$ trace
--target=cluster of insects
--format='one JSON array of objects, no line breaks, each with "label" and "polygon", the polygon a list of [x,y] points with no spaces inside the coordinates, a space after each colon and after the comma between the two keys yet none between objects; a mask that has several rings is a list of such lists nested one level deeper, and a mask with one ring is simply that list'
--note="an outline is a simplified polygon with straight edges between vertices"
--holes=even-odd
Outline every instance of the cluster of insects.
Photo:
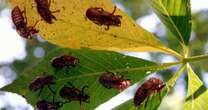
[{"label": "cluster of insects", "polygon": [[152,77],[150,78],[141,85],[136,92],[135,96],[134,97],[134,104],[135,106],[139,106],[143,101],[144,103],[145,98],[146,99],[153,94],[159,92],[165,87],[165,83],[160,79],[155,77]]},{"label": "cluster of insects", "polygon": [[[78,101],[81,108],[81,106],[83,102],[88,103],[90,102],[90,95],[89,95],[84,91],[88,88],[87,84],[80,89],[73,85],[73,83],[69,82],[65,83],[59,90],[58,96],[62,98],[61,102],[54,99],[57,95],[57,90],[53,90],[53,85],[56,84],[56,77],[52,75],[48,75],[45,73],[37,77],[32,81],[31,82],[28,87],[30,91],[35,92],[39,91],[37,96],[40,96],[43,89],[46,88],[52,93],[53,97],[53,99],[49,101],[43,99],[39,100],[36,104],[37,109],[40,110],[57,110],[63,106],[64,104],[69,103],[72,101]],[[135,106],[138,106],[146,100],[150,96],[155,93],[159,92],[165,87],[165,83],[161,80],[160,79],[155,77],[151,77],[142,84],[138,89],[134,97],[134,102]],[[109,89],[113,88],[118,90],[121,91],[127,88],[131,85],[131,80],[125,78],[121,75],[108,71],[106,71],[99,76],[99,78],[98,82],[104,87],[108,89]],[[73,67],[75,66],[80,62],[79,59],[71,55],[63,55],[56,57],[51,60],[51,66],[56,69],[60,69],[66,67]]]},{"label": "cluster of insects", "polygon": [[[116,6],[115,6],[113,11],[111,12],[106,11],[101,7],[91,7],[87,9],[85,15],[89,20],[98,25],[103,25],[108,26],[104,29],[108,31],[110,26],[115,26],[120,27],[121,25],[121,20],[122,16],[120,15],[114,15],[114,14],[116,11]],[[18,6],[16,6],[12,9],[11,16],[12,20],[16,28],[16,30],[20,36],[27,39],[31,39],[33,35],[37,34],[40,31],[34,28],[40,20],[37,20],[37,22],[32,26],[28,26],[26,14],[26,10],[22,11],[21,10]],[[60,12],[60,10],[52,11],[50,10],[51,0],[34,0],[34,2],[35,2],[38,14],[42,19],[41,20],[44,20],[46,23],[51,24],[53,23],[53,20],[57,20],[57,19],[53,14],[53,13]]]},{"label": "cluster of insects", "polygon": [[[31,82],[28,87],[30,91],[35,92],[39,91],[38,94],[38,96],[40,96],[42,91],[46,86],[50,92],[51,92],[53,96],[53,100],[52,101],[42,100],[38,101],[36,104],[37,109],[40,110],[57,110],[63,106],[63,105],[72,101],[79,101],[81,107],[82,102],[84,102],[88,103],[90,98],[90,96],[89,95],[85,93],[85,89],[89,87],[88,86],[84,86],[81,90],[75,87],[71,82],[67,82],[59,91],[59,96],[65,100],[63,101],[55,101],[55,96],[57,96],[57,95],[56,91],[52,89],[54,84],[56,84],[56,77],[52,75],[48,75],[45,73],[43,73],[43,74],[37,77],[32,81]],[[70,66],[74,67],[75,65],[79,63],[79,59],[74,57],[70,55],[64,55],[57,57],[53,58],[51,63],[52,67],[60,69],[66,66]]]},{"label": "cluster of insects", "polygon": [[[32,26],[28,26],[26,14],[26,10],[22,11],[21,10],[18,6],[16,6],[12,9],[11,16],[12,20],[16,28],[16,30],[20,36],[27,39],[31,39],[33,35],[38,33],[40,31],[36,29],[35,28],[36,24],[37,26],[38,21]],[[51,0],[35,0],[36,5],[38,13],[41,17],[42,19],[40,20],[43,20],[47,23],[52,24],[52,19],[56,20],[56,17],[51,13],[59,12],[59,10],[55,11],[51,11],[50,8]]]}]

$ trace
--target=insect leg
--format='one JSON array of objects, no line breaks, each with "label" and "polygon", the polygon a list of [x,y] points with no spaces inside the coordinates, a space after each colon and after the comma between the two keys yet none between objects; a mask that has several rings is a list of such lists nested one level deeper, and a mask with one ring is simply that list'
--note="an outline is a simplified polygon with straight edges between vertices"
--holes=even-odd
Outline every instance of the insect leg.
[{"label": "insect leg", "polygon": [[115,6],[114,5],[114,9],[112,13],[111,14],[112,16],[115,12],[117,7]]},{"label": "insect leg", "polygon": [[149,96],[148,96],[146,101],[145,102],[144,106],[144,110],[146,109],[148,101],[149,101]]},{"label": "insect leg", "polygon": [[68,85],[74,88],[76,87],[70,82],[67,82]]},{"label": "insect leg", "polygon": [[34,28],[39,22],[40,21],[36,21],[34,25],[31,27]]},{"label": "insect leg", "polygon": [[38,95],[39,97],[41,93],[44,87],[45,86],[41,87],[40,91],[39,91]]},{"label": "insect leg", "polygon": [[49,89],[53,94],[54,96],[56,93],[56,92],[52,90],[52,89],[48,84],[47,86]]},{"label": "insect leg", "polygon": [[27,25],[27,21],[26,12],[26,8],[24,6],[24,10],[21,12],[24,16],[22,17],[24,17],[26,21],[25,21]]}]

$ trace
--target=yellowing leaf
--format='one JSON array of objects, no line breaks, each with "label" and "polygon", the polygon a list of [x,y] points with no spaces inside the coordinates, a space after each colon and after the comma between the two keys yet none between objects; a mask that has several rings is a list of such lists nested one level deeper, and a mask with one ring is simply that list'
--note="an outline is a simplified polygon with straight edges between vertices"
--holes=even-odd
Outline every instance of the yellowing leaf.
[{"label": "yellowing leaf", "polygon": [[[51,0],[51,4],[50,8],[52,11],[59,10],[61,12],[53,13],[57,19],[53,24],[49,24],[43,21],[38,23],[37,28],[41,31],[39,32],[43,37],[44,39],[52,43],[63,47],[72,48],[78,48],[85,47],[95,49],[103,50],[124,51],[148,51],[153,52],[153,51],[169,53],[179,57],[182,57],[178,53],[166,47],[152,34],[148,32],[136,24],[134,20],[124,13],[118,9],[116,10],[115,15],[122,15],[121,23],[121,27],[117,27],[111,26],[109,30],[105,30],[105,26],[100,26],[87,19],[85,14],[87,9],[91,7],[102,7],[105,11],[112,12],[114,8],[114,6],[110,0]],[[18,5],[22,8],[26,7],[27,16],[29,24],[32,25],[37,21],[41,19],[37,12],[36,5],[34,0],[9,0],[12,5],[14,6]]]}]

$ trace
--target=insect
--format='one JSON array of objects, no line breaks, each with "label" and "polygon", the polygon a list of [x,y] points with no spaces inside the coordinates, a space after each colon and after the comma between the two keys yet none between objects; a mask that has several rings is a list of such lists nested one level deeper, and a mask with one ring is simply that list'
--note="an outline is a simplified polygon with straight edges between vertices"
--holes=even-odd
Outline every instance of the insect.
[{"label": "insect", "polygon": [[[13,8],[11,13],[11,17],[14,24],[16,28],[16,30],[20,36],[27,39],[31,39],[33,34],[39,33],[37,32],[39,31],[34,28],[38,22],[34,23],[36,24],[32,26],[27,26],[27,20],[25,12],[25,9],[24,11],[20,11],[22,10],[17,6]],[[24,13],[24,17],[23,15]]]},{"label": "insect", "polygon": [[38,110],[57,110],[61,107],[62,107],[64,103],[62,102],[51,102],[44,100],[40,100],[42,101],[38,101],[36,104]]},{"label": "insect", "polygon": [[56,58],[52,59],[52,61],[51,65],[55,68],[59,69],[64,67],[67,66],[74,66],[79,63],[79,59],[69,55],[61,55],[63,56],[55,57]]},{"label": "insect", "polygon": [[55,83],[55,77],[52,75],[45,75],[45,72],[43,75],[39,76],[35,79],[29,84],[29,88],[31,91],[35,91],[39,90],[39,91],[38,95],[39,93],[39,97],[42,90],[46,85],[52,93],[55,94],[55,92],[51,89],[50,85],[56,84]]},{"label": "insect", "polygon": [[159,92],[165,87],[165,83],[161,80],[160,79],[155,77],[152,77],[150,78],[141,85],[136,92],[135,96],[134,97],[134,102],[135,106],[139,106],[142,102],[152,94],[158,92]]},{"label": "insect", "polygon": [[114,14],[116,10],[116,6],[115,5],[113,12],[111,13],[106,11],[102,8],[100,7],[88,8],[86,12],[86,17],[93,22],[98,25],[106,25],[107,27],[106,26],[105,30],[109,30],[109,27],[110,25],[115,26],[119,26],[117,27],[121,26],[121,20],[122,16],[118,15],[114,15]]},{"label": "insect", "polygon": [[77,88],[73,85],[71,84],[73,83],[68,82],[68,86],[65,85],[63,88],[62,87],[59,93],[61,97],[69,101],[69,102],[72,101],[79,101],[79,102],[81,106],[82,102],[90,103],[89,102],[90,96],[84,92],[87,87],[88,89],[88,86],[85,86],[81,89],[83,90],[81,90]]},{"label": "insect", "polygon": [[39,14],[42,18],[43,20],[50,24],[52,24],[52,20],[55,19],[53,20],[57,20],[55,16],[51,14],[53,13],[60,12],[60,10],[52,11],[48,8],[50,8],[51,0],[35,0],[37,6],[37,10]]},{"label": "insect", "polygon": [[100,76],[99,81],[103,86],[110,89],[111,88],[115,88],[119,90],[123,90],[130,86],[131,82],[129,79],[124,79],[123,76],[115,75],[115,74],[111,72],[108,72],[104,73]]}]

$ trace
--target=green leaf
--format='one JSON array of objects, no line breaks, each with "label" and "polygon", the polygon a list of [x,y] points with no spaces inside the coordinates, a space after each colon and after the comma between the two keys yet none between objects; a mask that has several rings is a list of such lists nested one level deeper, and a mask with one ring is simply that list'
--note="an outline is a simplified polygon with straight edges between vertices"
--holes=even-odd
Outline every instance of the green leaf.
[{"label": "green leaf", "polygon": [[[16,80],[10,85],[4,88],[4,90],[17,93],[25,97],[29,103],[35,106],[36,102],[41,99],[52,100],[52,95],[46,87],[40,97],[38,97],[38,93],[35,93],[28,90],[28,86],[30,82],[38,76],[45,72],[49,74],[53,74],[57,79],[56,84],[51,87],[58,92],[63,85],[68,81],[72,82],[77,88],[81,88],[86,85],[90,86],[87,92],[90,96],[90,103],[84,103],[83,107],[87,110],[92,110],[100,104],[108,100],[119,92],[118,90],[108,89],[104,88],[98,81],[99,75],[107,70],[109,71],[116,72],[124,76],[124,77],[132,80],[132,83],[136,82],[142,79],[152,72],[170,67],[179,63],[171,63],[160,65],[156,65],[155,63],[148,61],[136,58],[123,55],[115,52],[103,51],[95,51],[87,49],[74,50],[68,49],[57,49],[44,58],[40,63],[28,70],[27,70]],[[52,58],[64,54],[70,54],[75,57],[79,58],[80,62],[76,67],[72,68],[67,68],[57,71],[53,69],[50,62]],[[79,107],[79,103],[75,101],[71,101],[73,102],[66,104],[61,108],[64,110],[68,110],[69,107],[72,110],[77,110]],[[57,95],[56,100],[62,100],[60,96]]]},{"label": "green leaf", "polygon": [[151,1],[151,5],[156,13],[159,17],[161,20],[170,31],[176,36],[178,40],[184,44],[188,45],[191,31],[191,24],[192,26],[191,19],[191,11],[190,0],[149,0]]},{"label": "green leaf", "polygon": [[188,65],[187,64],[188,80],[188,92],[185,104],[184,105],[184,110],[207,110],[208,106],[207,102],[208,98],[208,91],[205,86],[204,86],[202,82],[194,72],[190,66]]},{"label": "green leaf", "polygon": [[133,102],[133,100],[130,100],[123,104],[117,107],[115,110],[155,110],[159,107],[161,102],[162,102],[162,99],[166,96],[168,91],[167,92],[167,88],[163,89],[161,92],[157,93],[156,93],[146,99],[140,106],[136,107]]},{"label": "green leaf", "polygon": [[179,69],[175,74],[174,76],[170,78],[171,79],[167,82],[167,86],[169,90],[173,88],[177,80],[180,76],[184,70],[186,66],[187,65],[182,65]]}]

